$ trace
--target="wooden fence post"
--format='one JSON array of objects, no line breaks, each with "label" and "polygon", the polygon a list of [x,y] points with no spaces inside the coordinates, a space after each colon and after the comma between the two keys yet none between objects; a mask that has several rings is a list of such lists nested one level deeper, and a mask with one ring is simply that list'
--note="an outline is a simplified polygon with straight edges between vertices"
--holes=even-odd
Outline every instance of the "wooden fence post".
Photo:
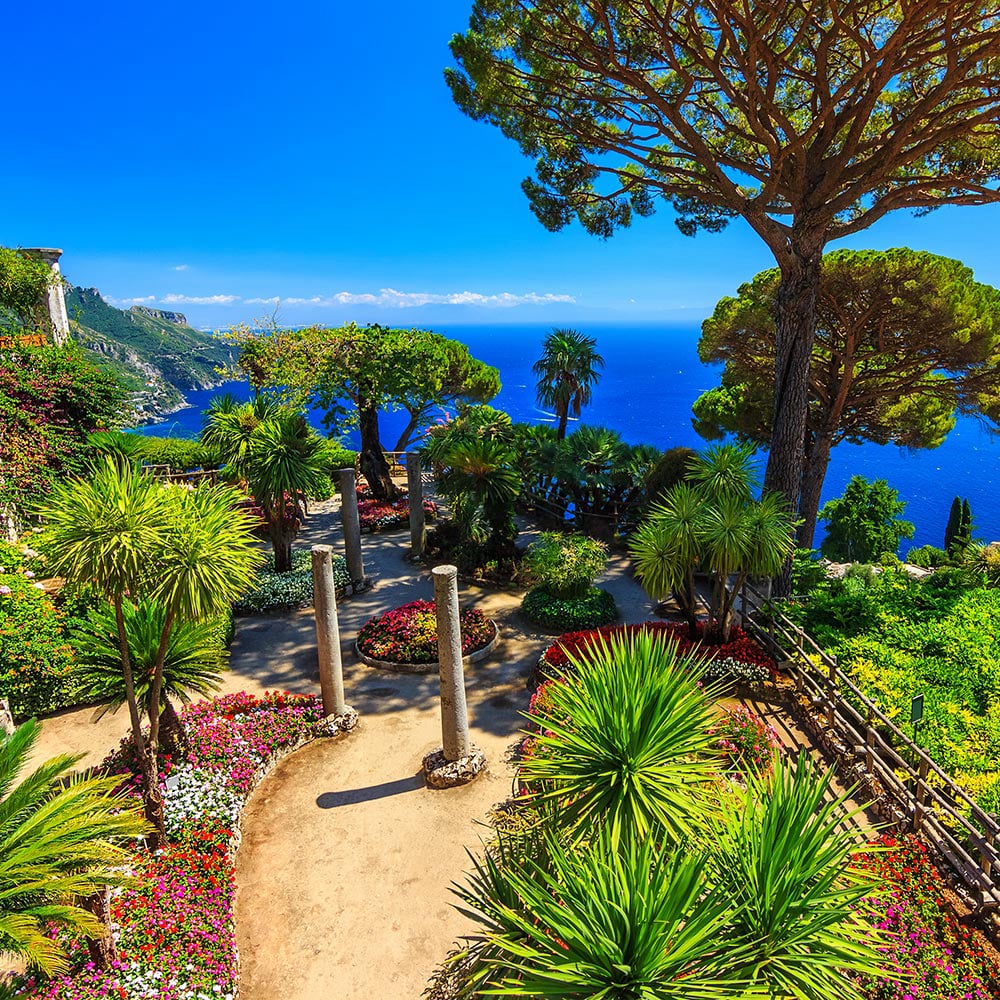
[{"label": "wooden fence post", "polygon": [[923,825],[925,809],[925,805],[927,798],[927,788],[926,781],[929,769],[928,758],[921,751],[915,795],[916,800],[914,810],[912,827],[913,831],[919,833]]},{"label": "wooden fence post", "polygon": [[[829,656],[829,663],[828,696],[827,719],[827,725],[829,729],[833,729],[835,724],[838,695],[837,681],[838,679],[837,658],[833,656]],[[801,639],[801,629],[800,631],[800,641]]]},{"label": "wooden fence post", "polygon": [[874,753],[875,731],[871,723],[870,715],[866,726],[865,743],[865,764],[866,770],[870,775],[874,775]]}]

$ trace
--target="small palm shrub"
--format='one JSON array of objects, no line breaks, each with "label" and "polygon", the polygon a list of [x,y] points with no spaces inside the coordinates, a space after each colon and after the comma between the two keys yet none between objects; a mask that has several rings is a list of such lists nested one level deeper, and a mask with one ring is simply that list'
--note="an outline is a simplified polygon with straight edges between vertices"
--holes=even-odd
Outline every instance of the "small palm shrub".
[{"label": "small palm shrub", "polygon": [[617,604],[610,593],[597,587],[591,587],[582,594],[573,598],[560,597],[543,588],[534,588],[526,594],[521,605],[522,614],[531,622],[550,632],[561,632],[595,628],[609,624],[617,619],[619,614]]}]

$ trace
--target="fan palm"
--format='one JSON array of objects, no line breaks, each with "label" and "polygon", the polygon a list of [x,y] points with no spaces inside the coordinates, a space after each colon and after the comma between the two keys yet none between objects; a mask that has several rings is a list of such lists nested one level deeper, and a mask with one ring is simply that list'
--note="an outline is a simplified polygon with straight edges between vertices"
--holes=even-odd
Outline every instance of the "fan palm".
[{"label": "fan palm", "polygon": [[745,793],[731,794],[720,811],[706,817],[706,840],[711,882],[732,902],[731,934],[741,943],[744,971],[753,987],[776,999],[809,997],[813,1000],[861,1000],[865,995],[844,973],[884,978],[883,937],[858,915],[860,901],[882,893],[871,874],[853,868],[851,859],[858,846],[850,826],[849,792],[838,795],[832,789],[833,772],[819,773],[804,750],[795,762],[777,761],[772,776],[748,775]]},{"label": "fan palm", "polygon": [[[40,512],[46,526],[42,539],[52,570],[74,584],[89,585],[108,600],[114,614],[123,681],[135,746],[142,765],[146,811],[160,838],[165,837],[156,756],[158,745],[164,662],[174,621],[201,619],[224,610],[251,585],[260,556],[254,544],[251,519],[236,509],[242,495],[229,487],[202,485],[193,490],[160,484],[136,470],[110,460],[96,470],[90,479],[67,479],[56,484]],[[145,709],[149,722],[149,739],[144,738],[125,616],[125,600],[139,600],[151,598],[164,606],[165,612]]]},{"label": "fan palm", "polygon": [[[219,639],[217,622],[211,619],[195,620],[179,619],[170,631],[164,658],[161,698],[161,715],[164,723],[182,740],[179,721],[172,699],[187,704],[193,694],[208,698],[218,687],[229,654]],[[79,693],[88,700],[108,702],[103,711],[117,711],[126,700],[115,617],[110,608],[98,607],[90,611],[84,624],[75,631],[74,644],[78,651],[78,667],[75,673]],[[148,699],[167,609],[160,603],[147,598],[137,603],[127,602],[123,606],[126,634],[131,655],[137,700],[144,704]]]},{"label": "fan palm", "polygon": [[569,654],[570,670],[550,691],[537,722],[536,750],[522,762],[520,774],[539,806],[549,806],[552,820],[576,841],[598,829],[607,828],[613,844],[632,838],[677,841],[691,834],[705,806],[704,790],[712,783],[719,767],[713,758],[711,690],[700,688],[697,681],[703,670],[698,658],[678,656],[676,643],[646,632],[637,634],[615,634],[581,654]]},{"label": "fan palm", "polygon": [[564,439],[569,416],[579,417],[583,406],[590,403],[594,387],[605,362],[596,349],[596,340],[571,329],[555,329],[544,339],[542,356],[533,366],[533,373],[537,376],[536,393],[538,405],[553,408],[558,419],[557,434],[559,440]]},{"label": "fan palm", "polygon": [[66,782],[79,757],[59,756],[25,773],[40,732],[38,723],[26,723],[9,736],[0,736],[0,953],[17,957],[48,975],[62,971],[68,966],[59,942],[47,932],[50,922],[93,939],[105,935],[102,923],[76,901],[81,897],[94,896],[124,881],[121,866],[126,855],[119,844],[123,839],[141,837],[146,823],[114,789],[121,778],[77,778]]}]

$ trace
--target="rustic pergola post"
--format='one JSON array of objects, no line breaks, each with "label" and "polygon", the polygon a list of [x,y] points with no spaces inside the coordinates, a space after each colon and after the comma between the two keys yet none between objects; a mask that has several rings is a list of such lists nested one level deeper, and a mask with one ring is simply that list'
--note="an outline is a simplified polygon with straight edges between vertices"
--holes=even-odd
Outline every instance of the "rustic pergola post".
[{"label": "rustic pergola post", "polygon": [[340,635],[336,601],[332,546],[316,544],[311,551],[316,633],[319,670],[324,716],[343,716],[347,708],[345,699]]},{"label": "rustic pergola post", "polygon": [[344,537],[347,566],[353,592],[364,590],[366,586],[361,543],[360,519],[358,509],[356,474],[353,467],[338,470],[338,482],[341,499],[341,518]]},{"label": "rustic pergola post", "polygon": [[51,325],[54,344],[61,347],[67,343],[70,333],[69,322],[60,267],[58,262],[63,252],[60,248],[26,248],[24,252],[46,263],[53,273],[53,279],[48,286],[47,299],[47,307]]},{"label": "rustic pergola post", "polygon": [[426,755],[423,760],[423,767],[428,784],[441,788],[464,784],[474,779],[486,766],[485,754],[470,742],[465,690],[460,617],[457,583],[457,568],[452,565],[436,566],[432,571],[436,609],[442,727],[442,747]]},{"label": "rustic pergola post", "polygon": [[412,452],[406,455],[407,484],[408,492],[410,537],[411,541],[410,557],[415,560],[419,560],[423,555],[426,535],[425,526],[425,514],[423,504],[422,473],[422,462],[421,457],[418,453]]}]

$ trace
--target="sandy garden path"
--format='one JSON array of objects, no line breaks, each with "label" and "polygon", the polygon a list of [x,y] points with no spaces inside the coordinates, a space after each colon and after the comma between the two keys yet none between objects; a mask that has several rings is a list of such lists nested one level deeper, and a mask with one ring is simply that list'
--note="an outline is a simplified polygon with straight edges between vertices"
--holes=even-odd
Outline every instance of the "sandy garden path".
[{"label": "sandy garden path", "polygon": [[[466,668],[467,698],[473,740],[486,751],[491,771],[467,788],[437,792],[424,786],[419,767],[423,754],[441,743],[437,675],[390,674],[358,664],[351,648],[359,626],[372,615],[418,598],[433,598],[429,571],[403,561],[409,534],[404,530],[364,537],[365,566],[376,584],[369,592],[345,600],[339,608],[348,701],[361,713],[361,728],[344,741],[312,743],[284,761],[253,795],[244,815],[244,837],[237,861],[237,934],[242,960],[241,996],[246,1000],[325,1000],[330,996],[407,1000],[420,998],[430,975],[470,923],[452,907],[449,886],[469,868],[466,850],[478,850],[490,808],[510,795],[512,774],[503,757],[522,726],[519,714],[528,705],[525,677],[551,638],[531,631],[515,614],[521,596],[460,584],[461,603],[474,603],[501,624],[502,641],[489,659]],[[239,619],[223,690],[318,692],[312,610]],[[45,720],[38,757],[69,751],[85,753],[85,764],[97,764],[128,728],[124,710],[92,723],[93,709],[82,709]],[[602,584],[613,592],[626,621],[648,620],[652,606],[619,555],[612,560]],[[329,543],[342,552],[337,499],[315,507],[297,544]],[[767,705],[755,705],[778,729],[786,745],[803,745],[803,735]]]}]

